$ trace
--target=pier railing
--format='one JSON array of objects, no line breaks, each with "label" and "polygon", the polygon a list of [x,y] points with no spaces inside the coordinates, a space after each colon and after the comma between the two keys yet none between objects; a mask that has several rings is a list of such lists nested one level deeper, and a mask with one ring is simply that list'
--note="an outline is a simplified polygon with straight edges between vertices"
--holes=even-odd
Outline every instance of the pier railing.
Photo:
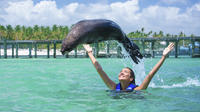
[{"label": "pier railing", "polygon": [[[72,51],[74,52],[73,56],[71,56],[68,54],[64,55],[66,56],[62,56],[60,55],[62,54],[57,54],[57,50],[58,52],[60,48],[55,47],[58,45],[61,45],[62,41],[63,40],[0,40],[0,58],[8,58],[8,53],[7,55],[8,49],[11,50],[11,55],[9,55],[9,57],[16,58],[18,58],[20,54],[18,52],[20,48],[19,45],[26,45],[26,48],[27,46],[29,52],[28,54],[28,58],[37,58],[38,56],[37,51],[38,53],[38,46],[42,45],[46,45],[46,57],[49,58],[50,58],[50,50],[54,49],[53,50],[53,58],[55,58],[59,55],[59,56],[68,58],[70,57],[74,57],[76,58],[81,56],[78,56],[78,52],[80,52],[76,49]],[[167,46],[170,42],[174,42],[175,44],[175,49],[172,54],[177,58],[180,54],[180,41],[186,41],[190,43],[188,44],[187,45],[188,51],[188,55],[190,55],[192,57],[200,57],[200,37],[185,37],[171,38],[167,37],[169,38],[129,38],[133,41],[139,46],[140,46],[140,50],[143,54],[144,56],[149,57],[154,57],[158,55],[159,55],[159,50],[155,50],[161,48],[155,45],[164,42],[164,46],[163,48]],[[105,47],[105,52],[101,53],[98,52],[100,52],[100,48],[99,43],[95,43],[94,46],[94,55],[97,57],[109,57],[112,55],[116,55],[113,57],[121,57],[121,51],[119,46],[115,46],[114,52],[115,50],[116,52],[115,53],[111,52],[111,49],[109,49],[113,46],[108,42],[106,42],[104,46]],[[88,57],[87,54],[88,53],[83,53],[81,57]],[[160,50],[160,56],[162,51],[163,50]],[[196,42],[199,46],[197,46],[195,44]],[[49,47],[53,45],[53,47],[51,48]],[[34,51],[34,54],[32,54],[32,51]],[[148,49],[147,47],[148,45]]]},{"label": "pier railing", "polygon": [[[142,43],[142,48],[140,48],[144,54],[145,43],[150,43],[151,58],[152,57],[156,56],[155,55],[155,43],[163,42],[167,43],[165,45],[167,46],[165,46],[166,48],[169,44],[171,42],[175,43],[175,49],[174,53],[176,59],[177,58],[179,54],[178,51],[179,50],[181,50],[177,48],[180,48],[180,44],[179,46],[180,41],[188,41],[190,44],[187,45],[188,49],[189,53],[190,51],[189,55],[191,55],[191,57],[200,57],[200,37],[176,37],[178,38],[170,37],[172,38],[168,37],[165,37],[161,38],[131,38],[132,41],[138,42],[138,41]],[[196,53],[195,50],[195,42],[199,42],[198,43],[199,46],[196,46],[198,51]]]}]

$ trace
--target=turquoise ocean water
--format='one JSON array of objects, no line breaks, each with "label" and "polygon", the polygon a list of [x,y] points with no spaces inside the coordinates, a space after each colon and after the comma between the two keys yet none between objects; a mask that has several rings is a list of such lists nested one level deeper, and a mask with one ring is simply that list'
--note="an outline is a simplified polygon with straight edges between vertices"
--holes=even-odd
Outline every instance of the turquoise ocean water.
[{"label": "turquoise ocean water", "polygon": [[[143,91],[128,93],[118,93],[107,91],[108,89],[98,75],[90,61],[91,60],[84,58],[86,59],[0,59],[0,112],[200,112],[200,59],[184,58],[168,58],[160,69],[156,74],[147,90]],[[113,58],[115,59],[98,59],[105,71],[113,81],[118,82],[118,74],[123,67],[128,66],[132,66],[125,61],[125,62],[121,59]],[[146,74],[149,72],[159,59],[158,57],[154,59],[144,59],[141,65],[134,66],[133,68],[136,73],[136,83],[140,84]],[[145,73],[141,71],[145,69]]]}]

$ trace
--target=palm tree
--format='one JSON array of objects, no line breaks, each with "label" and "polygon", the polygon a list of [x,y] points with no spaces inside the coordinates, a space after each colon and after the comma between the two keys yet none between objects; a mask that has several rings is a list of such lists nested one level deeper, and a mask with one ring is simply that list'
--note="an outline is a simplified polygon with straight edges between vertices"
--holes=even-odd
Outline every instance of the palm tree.
[{"label": "palm tree", "polygon": [[26,36],[26,27],[24,26],[22,26],[21,30],[22,28],[22,36],[18,38],[20,39],[18,40],[25,40]]},{"label": "palm tree", "polygon": [[44,35],[45,37],[44,38],[45,40],[49,40],[51,36],[51,30],[49,26],[47,26],[46,28],[45,26]]},{"label": "palm tree", "polygon": [[54,24],[52,28],[53,33],[54,32],[57,32],[58,30],[58,29],[57,25]]},{"label": "palm tree", "polygon": [[60,40],[63,38],[64,38],[64,34],[65,34],[63,26],[59,26],[59,34],[60,34],[57,39]]},{"label": "palm tree", "polygon": [[158,35],[158,37],[163,37],[164,36],[163,31],[160,31]]},{"label": "palm tree", "polygon": [[180,32],[179,35],[179,37],[186,37],[186,35],[182,32]]},{"label": "palm tree", "polygon": [[148,38],[153,32],[151,30],[147,35]]},{"label": "palm tree", "polygon": [[157,33],[155,31],[153,34],[153,37],[157,37]]},{"label": "palm tree", "polygon": [[69,33],[69,29],[68,26],[65,26],[64,29],[64,35],[65,33],[64,37]]},{"label": "palm tree", "polygon": [[6,38],[9,40],[13,40],[13,35],[14,37],[13,33],[14,35],[13,29],[11,25],[7,25],[6,27],[7,33]]},{"label": "palm tree", "polygon": [[19,40],[19,39],[22,35],[21,26],[19,25],[18,24],[15,28],[14,38],[15,40]]},{"label": "palm tree", "polygon": [[170,37],[172,36],[168,33],[167,32],[166,37]]},{"label": "palm tree", "polygon": [[0,37],[1,39],[5,38],[7,33],[6,32],[6,28],[2,25],[0,25]]},{"label": "palm tree", "polygon": [[140,36],[143,37],[144,37],[144,27],[142,27],[141,30]]},{"label": "palm tree", "polygon": [[33,30],[33,35],[32,39],[34,40],[38,40],[37,39],[40,35],[40,29],[38,25],[34,25]]},{"label": "palm tree", "polygon": [[31,40],[33,36],[33,31],[32,27],[28,27],[26,30],[26,38],[24,39],[28,40]]}]

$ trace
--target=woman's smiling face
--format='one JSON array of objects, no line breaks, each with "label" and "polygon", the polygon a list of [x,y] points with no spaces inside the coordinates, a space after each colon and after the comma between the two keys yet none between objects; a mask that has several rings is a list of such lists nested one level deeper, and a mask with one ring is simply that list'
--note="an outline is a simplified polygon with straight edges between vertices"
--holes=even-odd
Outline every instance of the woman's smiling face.
[{"label": "woman's smiling face", "polygon": [[119,74],[118,77],[119,81],[132,81],[134,79],[132,78],[131,77],[131,71],[127,68],[123,68]]}]

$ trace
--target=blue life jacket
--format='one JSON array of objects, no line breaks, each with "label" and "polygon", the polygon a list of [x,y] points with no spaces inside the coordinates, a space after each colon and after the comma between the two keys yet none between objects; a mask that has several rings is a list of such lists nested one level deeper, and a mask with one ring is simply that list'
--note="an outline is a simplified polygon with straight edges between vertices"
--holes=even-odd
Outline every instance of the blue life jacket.
[{"label": "blue life jacket", "polygon": [[[131,83],[126,89],[128,91],[132,91],[138,86],[136,85]],[[121,85],[119,82],[116,86],[116,91],[118,91],[122,90]]]}]

